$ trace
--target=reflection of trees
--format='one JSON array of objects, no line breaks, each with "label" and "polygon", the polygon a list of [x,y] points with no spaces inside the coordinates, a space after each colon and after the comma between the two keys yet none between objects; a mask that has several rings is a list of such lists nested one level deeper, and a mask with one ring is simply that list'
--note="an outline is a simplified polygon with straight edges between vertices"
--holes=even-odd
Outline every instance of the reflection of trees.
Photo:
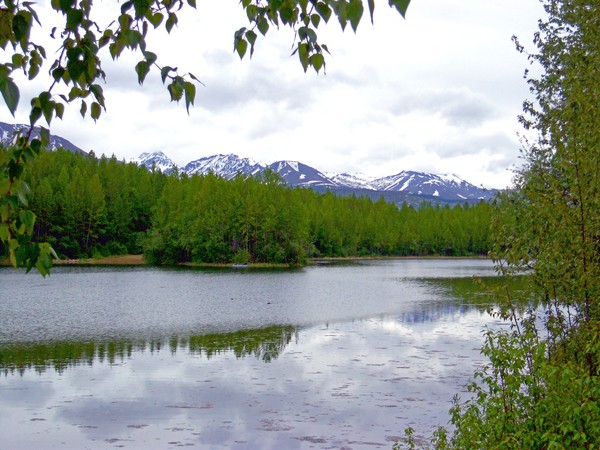
[{"label": "reflection of trees", "polygon": [[155,354],[167,346],[173,355],[178,351],[188,351],[193,354],[204,354],[209,358],[219,353],[232,352],[239,358],[252,355],[266,362],[270,362],[278,357],[297,333],[297,328],[293,326],[274,326],[265,328],[226,333],[184,337],[174,337],[164,340],[98,342],[93,341],[77,342],[54,342],[27,344],[10,344],[0,346],[0,370],[5,374],[17,372],[23,374],[28,368],[40,373],[51,367],[60,373],[69,367],[99,363],[114,364],[132,356],[133,353],[148,351]]},{"label": "reflection of trees", "polygon": [[[470,278],[447,278],[427,279],[419,280],[422,284],[434,290],[437,298],[442,297],[445,301],[433,301],[419,305],[419,308],[402,314],[400,320],[404,323],[423,323],[434,322],[449,316],[462,314],[472,311],[487,312],[501,303],[501,299],[506,297],[507,283],[502,277],[474,277]],[[510,279],[508,286],[515,301],[524,306],[530,305],[534,297],[529,277],[525,276],[521,276]]]},{"label": "reflection of trees", "polygon": [[255,356],[266,362],[276,359],[291,340],[292,336],[297,336],[297,328],[292,326],[275,326],[256,330],[245,330],[224,334],[216,334],[196,336],[190,337],[186,347],[191,351],[189,352],[201,354],[203,352],[209,358],[224,351],[233,351],[237,358],[242,358],[251,355]]}]

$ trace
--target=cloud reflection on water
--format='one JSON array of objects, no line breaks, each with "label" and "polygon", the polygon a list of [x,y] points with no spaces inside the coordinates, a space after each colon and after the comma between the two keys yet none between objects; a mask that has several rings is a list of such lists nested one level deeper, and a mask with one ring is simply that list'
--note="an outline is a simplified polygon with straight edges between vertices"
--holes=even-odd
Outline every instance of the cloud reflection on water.
[{"label": "cloud reflection on water", "polygon": [[[191,338],[145,346],[122,343],[111,348],[120,349],[117,356],[78,360],[44,372],[25,369],[18,378],[6,372],[0,391],[0,403],[11,406],[11,415],[2,414],[0,427],[21,430],[21,443],[36,447],[36,433],[42,433],[49,442],[63,442],[65,429],[71,445],[101,448],[109,443],[130,448],[158,447],[167,448],[183,445],[217,448],[386,448],[409,424],[422,432],[445,422],[452,395],[460,390],[478,362],[481,326],[491,320],[475,308],[457,315],[452,308],[445,308],[447,315],[427,314],[408,318],[388,316],[295,329],[274,327],[267,338],[259,344],[279,348],[277,356],[268,363],[249,346],[248,351],[236,354],[231,335],[222,339],[223,349],[215,348],[216,336],[211,337],[210,351],[201,347]],[[46,388],[42,396],[38,396],[40,383]],[[277,344],[273,343],[273,333],[281,337]],[[0,438],[0,445],[11,444],[4,438]]]},{"label": "cloud reflection on water", "polygon": [[[391,448],[392,442],[409,424],[422,433],[446,422],[452,396],[461,390],[481,360],[482,327],[499,325],[485,313],[487,299],[466,295],[474,280],[449,282],[440,275],[490,274],[491,266],[487,261],[367,261],[342,267],[311,268],[291,273],[263,274],[217,274],[198,272],[138,271],[123,274],[108,270],[95,273],[54,273],[50,280],[39,281],[39,292],[48,292],[54,285],[60,289],[44,303],[21,298],[21,303],[1,300],[6,310],[30,308],[29,314],[51,310],[57,330],[48,330],[45,340],[32,328],[4,315],[0,320],[0,429],[15,431],[0,435],[0,448],[72,447],[93,449],[119,445],[130,449],[179,447],[276,449],[285,448]],[[111,295],[94,293],[93,285],[115,279],[108,287]],[[112,323],[111,307],[116,302],[119,311],[130,310],[117,321]],[[0,277],[13,287],[21,278],[0,271]],[[141,286],[148,296],[136,300],[129,294]],[[85,303],[76,295],[84,290],[91,303]],[[80,283],[71,289],[60,283],[65,280]],[[73,333],[68,324],[78,322],[78,329]],[[39,337],[29,342],[23,336]]]}]

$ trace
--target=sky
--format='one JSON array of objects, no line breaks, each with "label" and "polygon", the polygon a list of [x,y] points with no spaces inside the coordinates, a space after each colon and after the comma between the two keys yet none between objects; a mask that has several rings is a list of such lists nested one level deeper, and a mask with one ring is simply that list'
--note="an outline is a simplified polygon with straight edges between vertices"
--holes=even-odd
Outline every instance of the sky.
[{"label": "sky", "polygon": [[[412,0],[405,20],[384,1],[376,1],[374,25],[370,23],[367,12],[355,35],[349,26],[343,33],[335,17],[318,28],[319,41],[328,45],[331,55],[326,57],[326,73],[304,72],[296,55],[290,56],[295,37],[289,29],[271,29],[266,37],[259,36],[253,57],[241,60],[233,50],[233,33],[248,22],[238,0],[199,0],[197,10],[187,8],[179,14],[179,25],[169,36],[162,30],[148,38],[148,49],[158,54],[158,64],[172,66],[193,74],[204,83],[197,87],[196,102],[187,115],[184,102],[172,103],[156,69],[140,87],[134,67],[142,55],[128,53],[114,63],[105,51],[102,65],[107,75],[103,85],[107,108],[98,122],[79,116],[79,103],[67,107],[63,120],[52,121],[51,132],[67,139],[84,150],[128,160],[147,152],[162,151],[179,165],[210,155],[232,153],[268,164],[280,160],[300,161],[325,173],[359,173],[376,178],[409,170],[455,175],[478,186],[502,188],[510,185],[514,168],[519,165],[521,127],[516,120],[529,93],[523,74],[528,65],[526,56],[517,52],[510,36],[516,35],[529,48],[543,12],[539,0]],[[32,83],[16,77],[23,96],[15,119],[4,105],[0,111],[1,121],[27,123],[29,97],[49,88],[49,79],[41,75]],[[96,2],[95,21],[106,26],[119,8],[117,1]],[[37,33],[45,42],[51,64],[58,43],[47,38],[48,28]],[[50,24],[56,16],[43,4],[39,13]]]}]

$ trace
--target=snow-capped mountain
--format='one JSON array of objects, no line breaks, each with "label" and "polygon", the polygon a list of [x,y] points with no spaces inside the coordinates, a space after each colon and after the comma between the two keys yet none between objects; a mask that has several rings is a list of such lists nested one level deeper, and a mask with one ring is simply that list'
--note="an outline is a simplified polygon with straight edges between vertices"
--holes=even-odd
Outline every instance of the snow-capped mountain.
[{"label": "snow-capped mountain", "polygon": [[322,173],[315,169],[302,163],[295,161],[279,161],[269,165],[268,167],[279,175],[289,186],[314,187],[333,187],[337,184]]},{"label": "snow-capped mountain", "polygon": [[[20,131],[24,132],[29,129],[29,125],[19,124],[11,124],[0,122],[0,145],[7,147],[13,145],[13,139],[16,133]],[[55,150],[58,148],[64,148],[70,151],[83,154],[87,154],[87,153],[66,139],[50,134],[50,142],[48,148],[50,150]],[[39,129],[35,128],[33,134],[34,139],[39,137]]]},{"label": "snow-capped mountain", "polygon": [[362,174],[355,174],[344,173],[340,174],[327,174],[327,176],[339,186],[345,186],[350,188],[361,189],[378,190],[375,186],[374,182],[377,178],[366,176]]},{"label": "snow-capped mountain", "polygon": [[[230,180],[239,173],[249,176],[257,176],[267,169],[274,171],[291,187],[309,187],[320,191],[329,190],[345,195],[355,193],[376,199],[383,195],[388,200],[400,204],[406,202],[417,204],[424,200],[441,203],[453,203],[469,201],[489,200],[495,196],[497,190],[488,190],[477,187],[454,175],[441,175],[411,171],[403,171],[397,174],[379,178],[368,177],[361,174],[326,174],[314,168],[297,161],[280,161],[267,165],[233,154],[225,155],[219,154],[190,162],[180,170],[190,175],[211,173]],[[139,159],[140,163],[150,168],[154,160],[152,155],[156,155],[155,167],[159,168],[165,172],[175,167],[174,163],[161,152],[154,154],[142,154]]]},{"label": "snow-capped mountain", "polygon": [[138,157],[131,161],[139,165],[144,166],[150,170],[159,170],[164,173],[167,174],[171,173],[174,169],[179,169],[175,163],[162,152],[158,150],[158,152],[149,153],[147,152],[143,153]]},{"label": "snow-capped mountain", "polygon": [[[274,171],[291,187],[308,187],[320,191],[330,190],[341,195],[357,194],[367,196],[375,200],[383,196],[386,200],[399,204],[405,202],[417,204],[424,200],[439,203],[475,202],[481,200],[490,200],[497,194],[496,190],[479,188],[454,175],[442,175],[411,171],[403,171],[396,174],[379,178],[368,177],[364,175],[347,173],[335,174],[324,173],[314,168],[297,161],[280,161],[267,165],[248,158],[241,158],[234,154],[225,155],[221,154],[206,157],[190,162],[183,167],[179,167],[161,151],[150,153],[143,153],[132,161],[151,170],[159,170],[165,173],[170,173],[175,169],[188,175],[212,173],[223,178],[232,179],[238,174],[249,176],[257,176],[267,169]],[[28,128],[24,125],[0,122],[0,145],[12,146],[15,133]],[[53,150],[61,147],[77,153],[88,154],[69,141],[59,136],[51,135],[49,149]],[[37,128],[34,132],[34,137],[40,136]]]},{"label": "snow-capped mountain", "polygon": [[414,195],[425,196],[438,197],[446,199],[458,199],[469,200],[488,199],[490,196],[490,191],[475,186],[461,179],[455,175],[438,175],[434,174],[410,171],[403,171],[397,174],[373,180],[372,184],[378,191],[396,191]]},{"label": "snow-capped mountain", "polygon": [[232,179],[239,173],[250,176],[254,176],[264,171],[265,165],[252,160],[248,158],[240,158],[235,154],[224,155],[220,154],[199,159],[188,163],[182,170],[189,175],[197,174],[202,175],[210,173],[220,176],[226,179]]}]

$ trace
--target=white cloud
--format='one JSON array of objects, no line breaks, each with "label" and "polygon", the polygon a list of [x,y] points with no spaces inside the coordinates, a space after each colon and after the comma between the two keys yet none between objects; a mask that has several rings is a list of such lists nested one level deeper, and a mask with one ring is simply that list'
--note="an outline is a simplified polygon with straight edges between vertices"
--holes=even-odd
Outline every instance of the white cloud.
[{"label": "white cloud", "polygon": [[[405,21],[382,1],[377,4],[374,27],[366,15],[355,36],[349,28],[343,34],[334,18],[318,35],[333,53],[327,60],[327,75],[303,72],[296,56],[290,56],[294,35],[288,30],[271,30],[266,38],[259,37],[253,59],[241,61],[233,51],[233,31],[246,24],[245,14],[236,2],[199,2],[198,10],[181,13],[179,26],[168,36],[162,32],[150,39],[149,48],[159,54],[159,62],[194,73],[205,85],[197,88],[196,105],[187,116],[184,105],[172,105],[157,73],[151,73],[142,88],[133,69],[140,55],[127,56],[116,63],[105,61],[107,111],[98,123],[80,119],[77,105],[66,112],[64,121],[53,123],[53,130],[84,149],[128,159],[146,151],[163,150],[179,164],[217,153],[234,153],[268,163],[281,159],[299,160],[323,171],[349,172],[358,171],[374,175],[388,175],[404,170],[452,172],[473,183],[504,188],[512,177],[507,170],[516,160],[519,153],[517,116],[528,90],[522,76],[527,60],[515,50],[510,36],[517,33],[523,42],[530,42],[542,11],[537,0],[478,1],[460,0],[412,1]],[[102,2],[98,22],[107,21],[114,4]],[[18,120],[26,121],[26,108],[22,107]],[[29,104],[25,94],[21,105]],[[28,87],[26,93],[36,92]]]}]

